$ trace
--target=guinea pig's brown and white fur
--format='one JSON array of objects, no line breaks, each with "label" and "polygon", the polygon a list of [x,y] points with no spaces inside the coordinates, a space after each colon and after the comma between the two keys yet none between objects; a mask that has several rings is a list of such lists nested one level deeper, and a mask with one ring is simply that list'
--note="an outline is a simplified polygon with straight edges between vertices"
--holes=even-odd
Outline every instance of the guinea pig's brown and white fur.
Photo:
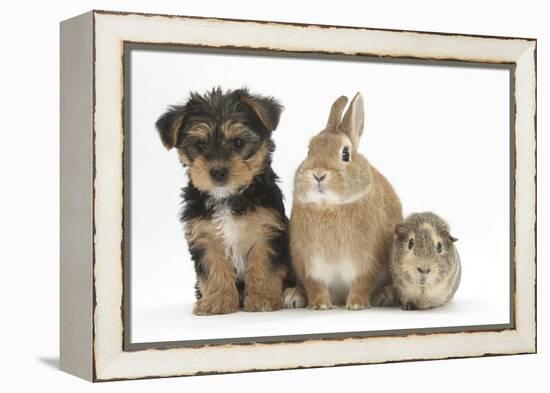
[{"label": "guinea pig's brown and white fur", "polygon": [[[308,156],[297,169],[294,184],[294,200],[290,225],[290,240],[292,260],[301,290],[305,290],[308,307],[312,309],[327,309],[337,305],[344,305],[352,311],[369,307],[371,294],[379,277],[387,270],[395,225],[403,220],[400,201],[389,182],[358,151],[359,140],[364,129],[364,106],[362,97],[358,92],[342,119],[342,114],[348,100],[343,96],[334,101],[326,128],[311,139]],[[290,299],[284,299],[287,306]]]},{"label": "guinea pig's brown and white fur", "polygon": [[390,265],[393,287],[387,286],[375,295],[373,303],[377,305],[389,305],[400,304],[404,310],[427,309],[441,306],[447,303],[454,295],[459,285],[461,277],[461,265],[459,255],[454,243],[457,239],[451,236],[448,224],[436,214],[429,212],[412,214],[403,223],[396,226]]}]

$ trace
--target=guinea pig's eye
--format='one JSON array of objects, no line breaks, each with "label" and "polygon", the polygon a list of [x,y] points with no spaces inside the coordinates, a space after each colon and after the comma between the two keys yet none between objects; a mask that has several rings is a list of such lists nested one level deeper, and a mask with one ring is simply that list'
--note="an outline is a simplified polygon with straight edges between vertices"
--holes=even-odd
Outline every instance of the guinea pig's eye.
[{"label": "guinea pig's eye", "polygon": [[345,162],[349,162],[350,158],[349,146],[345,146],[342,151],[342,160]]},{"label": "guinea pig's eye", "polygon": [[233,146],[236,150],[240,150],[244,145],[244,143],[243,139],[238,138],[234,138],[236,139],[233,139]]},{"label": "guinea pig's eye", "polygon": [[409,250],[413,248],[414,244],[414,240],[411,238],[410,237],[408,244],[408,248]]},{"label": "guinea pig's eye", "polygon": [[206,150],[206,142],[202,140],[200,140],[195,142],[195,147],[196,147],[198,151],[203,152]]},{"label": "guinea pig's eye", "polygon": [[442,243],[440,242],[438,242],[436,246],[437,252],[440,253],[442,252]]}]

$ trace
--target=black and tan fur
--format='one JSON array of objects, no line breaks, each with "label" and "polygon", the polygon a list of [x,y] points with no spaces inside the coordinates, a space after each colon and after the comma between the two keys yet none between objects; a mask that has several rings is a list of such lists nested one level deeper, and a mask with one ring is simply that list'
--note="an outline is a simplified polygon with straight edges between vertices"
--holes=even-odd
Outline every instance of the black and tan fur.
[{"label": "black and tan fur", "polygon": [[277,184],[278,178],[271,167],[271,155],[274,150],[271,134],[277,127],[282,109],[281,105],[273,98],[250,94],[246,88],[223,92],[219,87],[203,94],[192,93],[185,104],[170,107],[157,121],[156,128],[166,149],[176,148],[181,162],[188,170],[189,183],[182,191],[183,205],[181,220],[184,224],[186,237],[197,275],[195,313],[200,315],[232,313],[241,307],[246,311],[270,311],[282,308],[282,293],[284,282],[290,278],[290,261],[287,230],[288,222],[285,212],[282,194]]}]

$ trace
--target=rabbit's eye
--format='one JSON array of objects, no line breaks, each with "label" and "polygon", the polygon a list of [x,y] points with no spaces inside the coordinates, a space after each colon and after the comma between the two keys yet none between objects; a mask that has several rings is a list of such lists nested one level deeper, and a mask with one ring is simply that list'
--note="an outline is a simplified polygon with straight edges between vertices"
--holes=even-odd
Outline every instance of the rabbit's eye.
[{"label": "rabbit's eye", "polygon": [[345,146],[342,151],[342,160],[349,163],[350,157],[349,147]]},{"label": "rabbit's eye", "polygon": [[442,243],[440,242],[438,242],[436,248],[438,253],[441,253],[442,251]]},{"label": "rabbit's eye", "polygon": [[414,241],[411,237],[408,243],[408,248],[409,250],[413,248],[414,244]]}]

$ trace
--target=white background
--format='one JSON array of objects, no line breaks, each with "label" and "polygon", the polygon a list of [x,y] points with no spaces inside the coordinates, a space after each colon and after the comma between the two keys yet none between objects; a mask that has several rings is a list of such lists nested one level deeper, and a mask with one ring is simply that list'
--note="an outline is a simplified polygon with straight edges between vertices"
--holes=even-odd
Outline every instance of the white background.
[{"label": "white background", "polygon": [[[44,389],[59,391],[204,391],[295,391],[302,388],[328,392],[346,386],[358,386],[367,390],[386,389],[428,392],[435,391],[457,392],[486,390],[500,392],[541,391],[548,386],[547,377],[550,343],[546,336],[548,317],[546,251],[544,240],[548,232],[547,210],[543,200],[548,198],[545,116],[549,113],[544,98],[548,90],[548,80],[544,72],[550,64],[547,50],[550,31],[543,2],[467,1],[446,4],[436,1],[390,1],[373,3],[342,1],[324,6],[317,2],[314,7],[294,1],[281,1],[266,3],[238,1],[226,2],[203,1],[179,3],[167,1],[104,1],[49,3],[23,1],[4,6],[0,28],[3,50],[0,78],[2,106],[2,126],[0,149],[2,184],[0,211],[2,234],[0,257],[3,268],[0,288],[2,315],[0,330],[2,341],[1,374],[0,385],[3,392]],[[468,33],[538,37],[538,73],[539,187],[538,224],[539,233],[538,306],[539,355],[422,362],[350,367],[127,382],[92,385],[58,371],[58,183],[58,54],[58,22],[93,8],[260,19]]]},{"label": "white background", "polygon": [[[509,71],[504,69],[293,58],[134,50],[131,61],[131,200],[132,342],[150,342],[232,337],[244,337],[469,325],[509,323],[509,175],[510,171],[509,128]],[[207,318],[193,315],[195,273],[177,217],[180,205],[180,188],[188,182],[174,151],[166,152],[153,125],[169,104],[184,102],[190,90],[203,92],[217,85],[227,89],[249,86],[252,91],[276,96],[285,106],[279,126],[273,135],[276,145],[273,167],[280,176],[287,212],[291,210],[294,171],[306,156],[309,139],[325,126],[331,102],[344,93],[351,98],[359,90],[365,97],[366,125],[359,149],[392,183],[401,198],[405,213],[432,210],[449,220],[462,260],[463,278],[455,299],[443,308],[426,311],[404,312],[397,308],[377,308],[353,313],[342,309],[322,313],[303,309],[271,313],[238,313]]]}]

